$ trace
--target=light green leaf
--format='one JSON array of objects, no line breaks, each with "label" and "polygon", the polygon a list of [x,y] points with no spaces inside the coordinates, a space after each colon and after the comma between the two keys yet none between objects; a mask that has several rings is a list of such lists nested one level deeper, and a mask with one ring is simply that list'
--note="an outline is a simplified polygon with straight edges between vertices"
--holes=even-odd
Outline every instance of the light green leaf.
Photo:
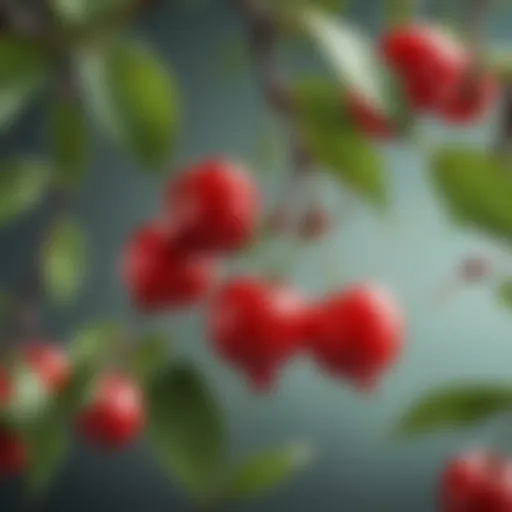
[{"label": "light green leaf", "polygon": [[131,368],[135,375],[144,382],[148,382],[167,364],[169,351],[171,343],[167,336],[160,334],[151,334],[143,337],[137,341],[137,345],[132,350],[130,359],[131,363]]},{"label": "light green leaf", "polygon": [[164,467],[188,489],[195,497],[202,497],[211,491],[225,458],[225,432],[223,414],[207,385],[195,370],[184,364],[178,365],[167,365],[153,381],[149,390],[149,433],[154,452]]},{"label": "light green leaf", "polygon": [[45,286],[48,293],[57,301],[66,302],[76,297],[84,281],[87,255],[87,249],[86,238],[80,227],[72,220],[68,218],[58,220],[52,228],[44,244],[42,258],[42,269]]},{"label": "light green leaf", "polygon": [[264,451],[248,459],[237,468],[231,478],[225,496],[227,500],[250,499],[268,492],[278,485],[291,478],[298,472],[304,469],[311,461],[311,450],[309,446],[302,444],[295,444]]},{"label": "light green leaf", "polygon": [[51,175],[49,167],[45,163],[32,160],[13,160],[0,161],[0,225],[5,225],[17,217],[26,213],[40,203],[49,188]]},{"label": "light green leaf", "polygon": [[491,71],[502,80],[510,80],[512,77],[512,48],[502,47],[490,48],[485,58],[488,66]]},{"label": "light green leaf", "polygon": [[369,38],[355,27],[327,13],[315,8],[305,8],[302,15],[302,23],[305,29],[332,70],[336,79],[348,90],[355,91],[370,105],[382,112],[387,112],[387,101],[383,90],[382,75],[382,64],[377,56]]},{"label": "light green leaf", "polygon": [[47,76],[49,65],[48,60],[36,43],[31,43],[26,40],[21,40],[9,35],[0,35],[0,130],[8,128],[42,86]]},{"label": "light green leaf", "polygon": [[318,162],[325,165],[329,171],[357,193],[379,208],[385,208],[387,204],[387,182],[383,159],[371,142],[364,136],[354,129],[347,116],[344,95],[334,86],[328,82],[317,79],[301,81],[295,88],[301,132]]},{"label": "light green leaf", "polygon": [[440,388],[426,395],[410,408],[398,425],[397,434],[404,436],[422,434],[445,428],[468,427],[502,413],[506,413],[512,411],[512,386],[484,383],[475,383]]},{"label": "light green leaf", "polygon": [[132,41],[113,45],[95,53],[82,54],[81,71],[85,86],[85,97],[94,117],[103,129],[113,137],[143,165],[153,170],[163,170],[169,160],[178,125],[178,93],[174,78],[150,50],[141,44]]},{"label": "light green leaf", "polygon": [[435,156],[433,162],[432,177],[437,189],[451,214],[459,221],[473,225],[491,234],[509,239],[512,235],[512,203],[510,199],[512,192],[512,180],[504,161],[497,155],[487,152],[464,148],[450,147],[439,150]]},{"label": "light green leaf", "polygon": [[75,98],[65,97],[61,94],[57,94],[51,105],[50,124],[49,131],[51,139],[52,154],[54,159],[59,183],[65,186],[72,186],[80,183],[87,163],[89,144],[85,113],[79,101]]}]

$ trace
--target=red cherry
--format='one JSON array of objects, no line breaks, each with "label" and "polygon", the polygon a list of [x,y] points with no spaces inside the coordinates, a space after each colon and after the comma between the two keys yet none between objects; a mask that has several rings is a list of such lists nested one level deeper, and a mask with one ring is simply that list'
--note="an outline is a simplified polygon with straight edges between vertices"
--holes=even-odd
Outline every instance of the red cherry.
[{"label": "red cherry", "polygon": [[484,452],[475,452],[464,454],[450,461],[442,476],[441,489],[441,504],[443,512],[510,512],[512,508],[512,464],[495,454]]},{"label": "red cherry", "polygon": [[444,120],[456,124],[464,124],[473,122],[481,119],[492,105],[496,102],[498,94],[498,85],[493,75],[486,73],[473,77],[469,76],[468,73],[462,73],[459,85],[440,108],[440,113]]},{"label": "red cherry", "polygon": [[200,300],[207,293],[215,278],[215,262],[208,256],[183,252],[162,228],[152,225],[147,225],[137,230],[129,242],[124,255],[123,267],[125,284],[131,294],[134,301],[143,311],[156,311],[167,307],[188,306]]},{"label": "red cherry", "polygon": [[210,312],[210,324],[213,342],[219,353],[228,361],[246,373],[255,390],[262,391],[268,390],[274,382],[277,371],[284,363],[299,347],[303,333],[302,317],[304,308],[301,298],[287,286],[267,283],[252,277],[238,277],[225,284],[215,297]]},{"label": "red cherry", "polygon": [[384,114],[380,112],[360,96],[354,94],[349,96],[347,103],[348,112],[356,126],[363,133],[373,138],[384,139],[392,138],[395,134],[391,123]]},{"label": "red cherry", "polygon": [[386,292],[376,287],[362,284],[354,286],[340,293],[336,293],[317,306],[313,332],[309,346],[319,364],[332,374],[346,378],[362,390],[375,389],[382,373],[397,359],[403,345],[404,323],[401,313],[394,301]]},{"label": "red cherry", "polygon": [[458,85],[459,78],[466,67],[469,59],[468,53],[445,33],[440,28],[426,25],[411,25],[398,28],[385,35],[381,43],[381,51],[388,65],[402,78],[405,88],[412,103],[416,108],[427,110],[435,109],[445,102]]},{"label": "red cherry", "polygon": [[260,212],[260,194],[256,184],[250,174],[243,168],[222,158],[210,158],[197,164],[169,184],[167,192],[167,210],[171,226],[175,229],[179,241],[186,249],[225,252],[239,249],[249,242],[256,230]]},{"label": "red cherry", "polygon": [[80,414],[78,420],[79,429],[84,437],[94,444],[108,448],[122,448],[134,440],[141,432],[145,423],[145,412],[141,390],[137,383],[122,375],[111,374],[101,377],[95,395],[90,403]]},{"label": "red cherry", "polygon": [[17,475],[27,466],[28,458],[27,447],[21,436],[6,428],[0,426],[0,477],[8,477]]},{"label": "red cherry", "polygon": [[57,392],[63,389],[69,381],[71,374],[71,366],[67,355],[58,347],[52,344],[40,341],[35,341],[23,348],[23,357],[27,364],[38,374],[40,378],[48,387],[52,391]]}]

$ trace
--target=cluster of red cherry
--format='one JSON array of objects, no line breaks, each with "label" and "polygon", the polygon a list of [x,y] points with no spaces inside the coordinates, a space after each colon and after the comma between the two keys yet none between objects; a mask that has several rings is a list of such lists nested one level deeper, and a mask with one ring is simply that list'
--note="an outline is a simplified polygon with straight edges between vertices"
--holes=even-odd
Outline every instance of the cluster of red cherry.
[{"label": "cluster of red cherry", "polygon": [[[449,36],[439,27],[422,24],[405,26],[395,29],[384,35],[380,44],[380,52],[384,61],[400,80],[412,108],[419,112],[436,114],[443,120],[452,124],[468,124],[479,120],[497,100],[499,88],[497,82],[492,74],[477,66],[469,49]],[[354,95],[348,105],[356,125],[366,134],[376,137],[393,137],[396,131],[392,122],[382,114],[371,108],[360,98]]]},{"label": "cluster of red cherry", "polygon": [[[106,448],[121,448],[130,443],[141,431],[145,422],[145,413],[142,392],[138,384],[132,379],[118,373],[105,373],[91,390],[88,400],[76,414],[76,427],[84,439],[95,445]],[[46,393],[54,399],[65,393],[71,384],[73,369],[67,354],[54,344],[41,341],[35,341],[25,345],[21,351],[20,360],[27,372],[33,372]],[[16,428],[3,425],[0,429],[0,476],[9,476],[21,472],[30,462],[31,455],[24,437]],[[22,383],[3,368],[0,368],[0,406],[6,410],[17,400],[18,388]]]},{"label": "cluster of red cherry", "polygon": [[404,328],[401,314],[391,298],[381,290],[369,285],[357,285],[337,293],[317,303],[307,301],[288,285],[251,275],[232,276],[221,283],[215,283],[216,259],[243,248],[256,233],[260,219],[261,201],[257,185],[245,169],[221,158],[210,158],[191,167],[169,183],[166,193],[163,218],[140,228],[130,241],[125,253],[125,280],[135,303],[144,311],[160,311],[196,303],[203,299],[207,301],[209,333],[216,351],[228,362],[246,374],[254,388],[263,391],[271,386],[280,367],[295,354],[309,352],[330,373],[342,376],[361,387],[371,387],[400,353]]},{"label": "cluster of red cherry", "polygon": [[508,512],[512,510],[512,462],[495,453],[484,451],[474,451],[453,459],[448,465],[443,474],[441,487],[440,506],[443,512],[465,512],[469,511],[496,512]]}]

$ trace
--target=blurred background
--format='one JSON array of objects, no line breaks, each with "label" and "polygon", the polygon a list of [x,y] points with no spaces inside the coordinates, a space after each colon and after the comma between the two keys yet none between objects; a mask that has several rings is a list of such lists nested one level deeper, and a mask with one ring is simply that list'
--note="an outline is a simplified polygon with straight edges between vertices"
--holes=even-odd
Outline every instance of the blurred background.
[{"label": "blurred background", "polygon": [[[242,379],[211,354],[198,310],[154,320],[173,335],[172,350],[194,359],[205,372],[228,414],[233,453],[242,453],[294,439],[310,441],[317,455],[310,468],[269,496],[246,506],[247,511],[434,512],[436,484],[441,466],[453,452],[468,445],[496,443],[505,450],[512,440],[504,424],[402,442],[391,437],[393,425],[413,399],[434,385],[472,378],[495,380],[510,377],[512,354],[512,315],[497,304],[494,287],[465,288],[443,304],[436,300],[436,293],[467,254],[482,253],[503,261],[507,253],[485,238],[452,224],[440,207],[429,180],[427,160],[417,148],[397,144],[381,148],[388,164],[392,206],[387,217],[379,217],[357,202],[351,203],[335,232],[320,242],[300,249],[292,280],[311,297],[354,280],[382,281],[394,291],[407,310],[408,342],[404,357],[377,394],[365,396],[327,378],[307,362],[299,361],[285,372],[274,396],[254,398]],[[271,199],[287,159],[279,157],[279,149],[286,156],[285,138],[276,140],[278,158],[262,161],[258,148],[269,133],[269,115],[249,64],[237,66],[237,51],[243,51],[244,34],[238,19],[223,0],[200,7],[164,5],[136,26],[162,57],[172,65],[183,92],[183,119],[176,166],[206,155],[224,153],[251,163]],[[75,327],[95,318],[124,315],[142,323],[131,311],[119,279],[116,259],[129,231],[158,212],[161,183],[138,172],[133,163],[96,133],[92,169],[76,201],[76,210],[91,236],[92,271],[81,299],[66,309],[48,308],[44,321],[48,334],[65,344]],[[42,510],[55,512],[88,511],[162,512],[187,510],[187,500],[157,468],[141,442],[126,452],[108,457],[77,445]],[[44,208],[1,231],[0,281],[8,286],[19,281],[32,260],[45,213]],[[45,105],[37,105],[0,139],[0,156],[44,151],[46,132],[40,121]],[[496,120],[492,117],[480,126],[454,132],[426,119],[421,128],[429,144],[449,138],[484,147],[492,136]],[[379,30],[379,13],[372,1],[357,1],[349,16],[376,36]],[[502,9],[491,17],[488,33],[496,44],[506,45],[512,12]],[[0,486],[0,511],[9,512],[21,509],[21,482],[9,481]],[[306,69],[321,66],[308,52],[291,51],[287,62],[291,69]],[[322,193],[333,195],[327,183]],[[336,195],[331,201],[348,200]]]}]

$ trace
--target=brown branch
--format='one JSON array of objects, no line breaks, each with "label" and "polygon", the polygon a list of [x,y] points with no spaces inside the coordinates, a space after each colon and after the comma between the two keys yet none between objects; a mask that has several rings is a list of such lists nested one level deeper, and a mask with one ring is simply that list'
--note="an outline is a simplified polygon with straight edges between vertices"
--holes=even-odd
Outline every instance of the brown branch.
[{"label": "brown branch", "polygon": [[313,162],[312,156],[305,142],[301,137],[296,115],[292,92],[288,87],[280,69],[277,57],[277,48],[280,36],[278,23],[275,17],[263,4],[260,0],[230,0],[245,24],[252,57],[268,105],[287,123],[294,165],[295,174],[302,174],[310,170]]}]

